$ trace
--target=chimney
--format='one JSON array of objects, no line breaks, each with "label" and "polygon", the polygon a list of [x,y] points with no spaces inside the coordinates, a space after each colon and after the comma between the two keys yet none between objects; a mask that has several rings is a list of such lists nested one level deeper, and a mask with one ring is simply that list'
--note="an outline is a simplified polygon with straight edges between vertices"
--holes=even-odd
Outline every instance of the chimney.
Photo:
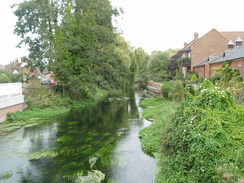
[{"label": "chimney", "polygon": [[234,48],[234,44],[232,40],[230,40],[228,44],[228,50],[230,51]]},{"label": "chimney", "polygon": [[236,47],[238,47],[242,46],[242,40],[239,35],[238,38],[236,40]]},{"label": "chimney", "polygon": [[187,45],[187,42],[184,42],[184,47],[188,46]]},{"label": "chimney", "polygon": [[199,35],[196,31],[194,35],[194,40],[195,40],[199,39]]},{"label": "chimney", "polygon": [[18,66],[19,62],[17,57],[15,60],[15,65]]}]

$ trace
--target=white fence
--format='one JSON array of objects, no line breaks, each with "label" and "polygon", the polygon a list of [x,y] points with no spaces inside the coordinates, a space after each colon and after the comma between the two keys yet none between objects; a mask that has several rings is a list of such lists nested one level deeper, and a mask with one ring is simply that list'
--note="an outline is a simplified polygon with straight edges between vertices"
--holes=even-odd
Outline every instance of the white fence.
[{"label": "white fence", "polygon": [[0,84],[0,109],[23,103],[24,102],[24,98],[22,94],[22,84],[20,83],[3,83],[5,84]]}]

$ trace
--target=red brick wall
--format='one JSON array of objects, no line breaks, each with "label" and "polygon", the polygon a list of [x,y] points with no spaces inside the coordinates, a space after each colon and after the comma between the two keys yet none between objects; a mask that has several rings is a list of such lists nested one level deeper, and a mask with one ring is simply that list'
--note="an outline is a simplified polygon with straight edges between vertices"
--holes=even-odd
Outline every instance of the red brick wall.
[{"label": "red brick wall", "polygon": [[0,110],[0,122],[4,120],[6,118],[7,114],[7,113],[12,112],[22,111],[23,107],[23,105],[22,104],[19,104],[9,107],[1,109]]},{"label": "red brick wall", "polygon": [[150,86],[156,88],[160,90],[162,89],[162,84],[153,82],[154,81],[148,81],[147,84],[147,86]]},{"label": "red brick wall", "polygon": [[240,75],[241,73],[243,80],[244,78],[244,59],[239,59],[241,60],[236,60],[231,62],[230,66],[233,68],[237,68],[240,72]]},{"label": "red brick wall", "polygon": [[191,47],[191,68],[193,71],[193,66],[195,65],[209,56],[215,54],[215,53],[219,53],[227,49],[228,40],[223,37],[217,30],[213,29],[199,40],[196,44]]},{"label": "red brick wall", "polygon": [[198,75],[198,77],[205,77],[204,72],[205,74],[205,67],[203,66],[197,66],[199,67],[194,67],[194,72],[195,70]]},{"label": "red brick wall", "polygon": [[222,63],[218,63],[214,64],[210,64],[210,76],[212,76],[215,72],[216,70],[213,68],[217,68],[222,67]]},{"label": "red brick wall", "polygon": [[155,88],[159,90],[159,93],[152,91],[149,89],[147,91],[148,93],[153,95],[157,97],[163,97],[162,94],[162,84],[153,82],[154,81],[148,81],[147,84],[147,86]]},{"label": "red brick wall", "polygon": [[210,76],[210,64],[208,63],[206,64],[205,65],[205,74],[204,74],[206,78]]},{"label": "red brick wall", "polygon": [[[240,71],[240,75],[241,73],[243,80],[244,78],[244,59],[240,59],[242,60],[236,60],[231,62],[230,66],[233,68],[236,68]],[[214,64],[211,64],[210,67],[210,73],[212,76],[215,72],[214,68],[217,68],[222,67],[222,63],[218,63]]]}]

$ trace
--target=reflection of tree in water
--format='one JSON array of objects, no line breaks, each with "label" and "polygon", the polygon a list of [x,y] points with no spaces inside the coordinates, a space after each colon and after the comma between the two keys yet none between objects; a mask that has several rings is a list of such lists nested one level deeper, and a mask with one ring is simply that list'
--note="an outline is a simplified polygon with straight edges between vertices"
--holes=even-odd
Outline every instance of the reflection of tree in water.
[{"label": "reflection of tree in water", "polygon": [[32,153],[37,151],[41,149],[49,149],[57,145],[56,144],[55,138],[56,140],[57,126],[55,122],[52,125],[48,124],[43,128],[39,129],[41,128],[38,126],[33,126],[32,128],[28,129],[29,128],[25,129],[25,130],[23,134],[23,138],[28,138],[30,142],[31,145],[30,146],[29,153]]},{"label": "reflection of tree in water", "polygon": [[[89,158],[93,157],[97,157],[97,161],[94,165],[93,170],[102,170],[103,173],[108,173],[112,163],[111,157],[115,147],[115,141],[126,132],[129,127],[128,119],[129,117],[138,115],[134,99],[127,101],[121,101],[103,102],[88,110],[72,110],[69,115],[65,116],[62,121],[58,122],[57,130],[53,134],[51,127],[49,132],[44,132],[48,136],[44,137],[42,136],[43,132],[37,132],[35,136],[32,140],[32,146],[31,153],[38,149],[40,150],[30,156],[31,162],[33,169],[23,172],[19,172],[22,174],[23,182],[30,182],[34,180],[38,180],[41,182],[64,182],[72,179],[83,172],[85,175],[90,174],[91,170],[89,162]],[[130,115],[128,112],[128,105],[130,105]]]}]

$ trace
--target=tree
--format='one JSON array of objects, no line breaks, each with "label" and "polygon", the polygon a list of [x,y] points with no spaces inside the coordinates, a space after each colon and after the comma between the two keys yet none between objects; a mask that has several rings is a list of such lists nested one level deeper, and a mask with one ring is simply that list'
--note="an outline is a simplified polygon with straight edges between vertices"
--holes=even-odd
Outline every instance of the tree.
[{"label": "tree", "polygon": [[88,1],[79,0],[67,3],[64,12],[61,24],[57,29],[55,33],[55,60],[51,65],[51,67],[64,88],[72,96],[77,99],[86,96],[89,92],[94,90],[98,87],[108,90],[118,89],[122,89],[124,86],[123,82],[129,73],[127,72],[128,70],[127,65],[129,61],[125,55],[130,51],[129,47],[115,31],[112,25],[112,16],[117,16],[117,11],[112,8],[108,0],[96,1]]},{"label": "tree", "polygon": [[132,64],[131,62],[132,66],[132,71],[134,71],[135,75],[135,77],[138,77],[144,73],[141,72],[145,72],[146,67],[148,64],[149,59],[149,55],[141,48],[134,48],[131,54]]},{"label": "tree", "polygon": [[72,12],[77,12],[77,8],[73,4],[72,2],[68,2],[64,10],[64,14],[60,26],[57,28],[54,36],[55,40],[54,44],[55,48],[54,56],[55,60],[51,62],[50,67],[54,72],[62,87],[76,99],[86,96],[89,90],[93,88],[93,82],[91,82],[91,70],[93,65],[94,51],[94,45],[95,47],[94,39],[95,39],[91,29],[95,23],[93,15],[89,13],[76,14]]},{"label": "tree", "polygon": [[156,81],[160,81],[167,80],[169,77],[170,76],[168,70],[168,61],[170,57],[170,56],[169,52],[165,51],[154,51],[151,55],[149,61],[148,68],[149,74],[149,78]]},{"label": "tree", "polygon": [[58,5],[59,5],[58,0],[28,0],[30,1],[25,1],[19,4],[16,4],[11,7],[18,7],[13,13],[18,17],[18,21],[16,23],[14,33],[22,38],[21,42],[18,44],[19,48],[23,44],[27,45],[30,53],[27,60],[28,65],[33,69],[38,66],[41,71],[45,69],[45,67],[49,61],[53,59],[53,54],[54,46],[53,48],[54,33],[58,23],[59,12]]},{"label": "tree", "polygon": [[[64,0],[60,1],[56,0],[30,0],[20,4],[15,12],[19,18],[17,23],[15,32],[22,37],[22,43],[28,44],[30,53],[28,62],[34,67],[39,67],[41,71],[48,63],[51,70],[54,71],[55,75],[65,92],[75,99],[85,97],[89,92],[94,90],[98,87],[108,90],[119,90],[126,86],[125,81],[131,73],[128,66],[130,66],[130,57],[128,57],[131,51],[129,45],[117,34],[112,22],[112,18],[119,15],[118,10],[112,7],[109,0]],[[35,36],[28,36],[31,32]]]}]

